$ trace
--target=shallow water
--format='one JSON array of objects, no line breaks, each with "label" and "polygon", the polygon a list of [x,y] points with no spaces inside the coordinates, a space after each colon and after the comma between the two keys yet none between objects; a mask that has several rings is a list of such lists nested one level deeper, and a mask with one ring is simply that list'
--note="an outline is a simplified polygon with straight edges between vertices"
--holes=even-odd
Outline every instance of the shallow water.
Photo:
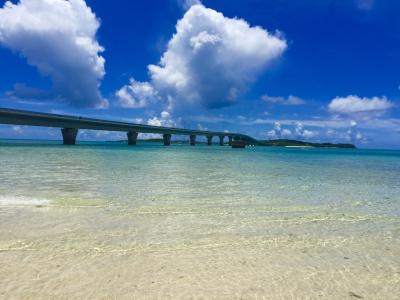
[{"label": "shallow water", "polygon": [[147,144],[134,147],[112,143],[83,144],[68,148],[51,142],[19,142],[2,140],[0,146],[0,298],[60,298],[137,298],[294,299],[347,299],[400,299],[400,151],[321,149],[249,148],[244,150],[218,147],[175,145],[168,147]]}]

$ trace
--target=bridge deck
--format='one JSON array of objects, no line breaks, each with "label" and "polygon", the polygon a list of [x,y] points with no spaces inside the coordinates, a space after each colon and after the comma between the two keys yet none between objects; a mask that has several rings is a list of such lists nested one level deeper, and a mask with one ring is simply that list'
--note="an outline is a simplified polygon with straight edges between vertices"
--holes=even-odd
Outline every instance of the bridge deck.
[{"label": "bridge deck", "polygon": [[70,128],[96,130],[117,131],[127,132],[132,131],[142,133],[173,134],[178,135],[217,136],[224,136],[251,141],[256,141],[251,137],[243,134],[222,132],[185,129],[181,128],[163,127],[139,124],[106,120],[54,114],[42,113],[19,110],[0,108],[0,124],[26,125],[33,126],[53,127],[62,128]]}]

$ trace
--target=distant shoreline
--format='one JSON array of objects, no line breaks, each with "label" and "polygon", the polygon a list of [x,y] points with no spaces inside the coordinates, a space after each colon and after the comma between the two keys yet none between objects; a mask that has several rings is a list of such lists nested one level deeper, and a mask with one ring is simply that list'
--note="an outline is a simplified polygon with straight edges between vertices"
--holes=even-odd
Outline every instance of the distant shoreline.
[{"label": "distant shoreline", "polygon": [[259,141],[259,146],[279,146],[295,148],[335,148],[352,149],[356,149],[356,146],[352,144],[338,143],[337,144],[333,143],[316,143],[299,141],[295,140],[283,139],[279,139],[275,140],[269,140]]},{"label": "distant shoreline", "polygon": [[[357,148],[354,144],[336,143],[317,143],[307,142],[295,140],[281,139],[275,140],[260,140],[258,146],[286,147],[289,148],[334,148],[353,149]],[[145,139],[143,140],[138,140],[138,142],[162,142],[162,139]],[[187,144],[189,141],[181,140],[170,141],[175,144]],[[207,144],[207,142],[196,141],[197,144]],[[127,142],[125,141],[115,141],[118,142]],[[224,144],[228,144],[227,142]]]},{"label": "distant shoreline", "polygon": [[[356,145],[350,144],[336,143],[316,143],[299,141],[295,140],[279,139],[277,140],[260,140],[258,146],[269,147],[275,147],[298,148],[332,148],[353,149],[357,149]],[[58,142],[60,139],[22,139],[4,138],[0,140],[18,141],[22,141],[29,142],[27,141],[38,142]],[[90,140],[86,141],[80,141],[87,143],[93,142],[94,143],[114,143],[127,144],[127,140],[111,140],[95,141]],[[140,143],[163,143],[163,139],[138,139],[137,142]],[[177,145],[184,145],[190,142],[187,140],[172,140],[171,143]],[[196,144],[201,144],[205,145],[208,143],[205,141],[196,141]],[[228,146],[228,141],[223,144]],[[216,141],[215,144],[219,144]]]}]

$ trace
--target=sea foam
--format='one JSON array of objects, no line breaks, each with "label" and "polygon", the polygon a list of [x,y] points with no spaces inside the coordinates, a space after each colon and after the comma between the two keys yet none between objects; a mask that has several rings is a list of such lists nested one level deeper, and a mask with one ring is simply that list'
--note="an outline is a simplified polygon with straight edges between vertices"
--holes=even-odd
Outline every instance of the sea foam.
[{"label": "sea foam", "polygon": [[50,201],[45,199],[41,199],[32,197],[20,196],[0,196],[0,206],[31,206],[46,205],[50,203]]}]

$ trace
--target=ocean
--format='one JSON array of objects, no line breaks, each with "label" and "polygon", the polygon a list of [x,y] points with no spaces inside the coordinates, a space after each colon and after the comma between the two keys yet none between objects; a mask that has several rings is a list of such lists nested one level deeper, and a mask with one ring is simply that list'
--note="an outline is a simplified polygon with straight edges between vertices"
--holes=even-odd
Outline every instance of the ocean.
[{"label": "ocean", "polygon": [[400,151],[384,150],[249,147],[245,149],[232,149],[228,146],[182,145],[165,146],[146,143],[133,147],[117,143],[81,143],[75,146],[63,146],[58,142],[45,142],[0,140],[0,299],[75,299],[79,298],[102,299],[384,299],[400,299]]}]

